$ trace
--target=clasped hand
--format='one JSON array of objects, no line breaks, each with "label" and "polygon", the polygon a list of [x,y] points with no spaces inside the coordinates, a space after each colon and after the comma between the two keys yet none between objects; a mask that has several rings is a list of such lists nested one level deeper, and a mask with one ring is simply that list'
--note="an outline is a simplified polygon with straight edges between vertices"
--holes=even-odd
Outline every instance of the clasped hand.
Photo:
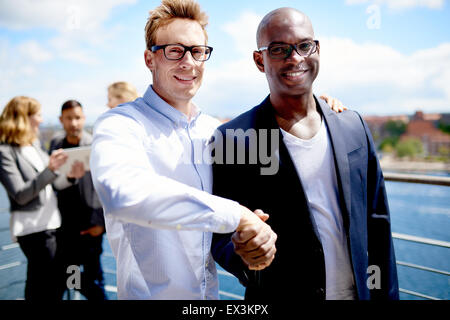
[{"label": "clasped hand", "polygon": [[236,231],[231,238],[234,245],[235,251],[249,268],[251,270],[261,270],[269,266],[272,262],[275,256],[276,250],[275,243],[277,239],[277,235],[265,221],[270,217],[261,210],[255,210],[254,213],[242,206],[243,212],[240,223]]}]

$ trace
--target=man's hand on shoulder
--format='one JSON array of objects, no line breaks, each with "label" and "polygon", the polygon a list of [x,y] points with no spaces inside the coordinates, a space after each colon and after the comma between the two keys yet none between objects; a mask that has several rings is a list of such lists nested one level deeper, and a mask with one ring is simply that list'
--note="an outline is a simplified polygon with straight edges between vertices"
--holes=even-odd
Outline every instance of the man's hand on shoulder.
[{"label": "man's hand on shoulder", "polygon": [[331,107],[331,109],[337,113],[340,113],[348,109],[348,108],[343,105],[342,102],[335,98],[329,96],[325,94],[324,94],[319,97],[323,100]]}]

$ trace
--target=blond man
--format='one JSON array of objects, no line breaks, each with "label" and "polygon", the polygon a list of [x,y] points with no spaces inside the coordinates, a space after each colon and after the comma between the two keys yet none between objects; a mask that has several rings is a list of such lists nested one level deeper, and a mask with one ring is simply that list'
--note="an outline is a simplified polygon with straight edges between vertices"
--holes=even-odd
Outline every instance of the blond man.
[{"label": "blond man", "polygon": [[142,98],[113,109],[102,115],[95,125],[91,161],[91,170],[95,186],[104,208],[106,228],[109,241],[117,262],[118,299],[218,299],[218,283],[215,265],[210,252],[212,232],[227,233],[238,230],[242,243],[251,242],[255,253],[247,266],[252,269],[261,269],[269,265],[274,258],[276,236],[268,225],[262,222],[268,217],[262,214],[256,215],[236,202],[212,195],[212,176],[211,165],[206,161],[194,161],[194,154],[208,154],[207,143],[219,122],[201,112],[192,99],[201,85],[205,64],[210,57],[213,49],[207,45],[207,18],[195,1],[164,0],[161,5],[151,12],[146,27],[146,41],[145,62],[152,75],[153,82]]}]

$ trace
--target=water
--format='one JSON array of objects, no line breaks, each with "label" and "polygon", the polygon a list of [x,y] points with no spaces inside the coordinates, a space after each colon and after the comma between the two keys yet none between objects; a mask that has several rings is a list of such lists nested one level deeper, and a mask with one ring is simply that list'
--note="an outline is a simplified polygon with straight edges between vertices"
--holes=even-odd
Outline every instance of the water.
[{"label": "water", "polygon": [[[446,241],[450,241],[450,187],[403,183],[397,182],[385,182],[391,211],[392,232],[400,233]],[[23,298],[23,293],[26,265],[26,260],[18,247],[8,250],[0,250],[0,299],[12,299]],[[449,249],[395,239],[394,244],[397,260],[442,270],[450,271],[450,253]],[[398,266],[400,287],[407,290],[411,290],[442,299],[450,299],[450,277],[444,275],[431,273],[402,266]],[[114,291],[116,283],[115,274],[115,261],[105,237],[102,259],[109,299],[116,299],[117,295]],[[239,283],[236,278],[228,276],[218,266],[221,295],[221,299],[235,299],[243,296],[245,290]],[[0,185],[0,248],[11,243],[9,236],[8,220],[9,216],[8,211],[9,203],[4,190]],[[421,298],[401,292],[400,299],[421,299]],[[18,262],[22,263],[16,266],[10,265]]]}]

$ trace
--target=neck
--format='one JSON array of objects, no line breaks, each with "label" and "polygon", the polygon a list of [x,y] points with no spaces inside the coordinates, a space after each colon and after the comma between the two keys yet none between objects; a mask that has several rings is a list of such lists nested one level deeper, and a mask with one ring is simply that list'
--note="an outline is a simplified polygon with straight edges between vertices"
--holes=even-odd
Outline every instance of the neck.
[{"label": "neck", "polygon": [[194,109],[191,102],[190,101],[186,103],[179,103],[171,104],[173,107],[187,116],[188,120],[190,120],[192,116],[193,110]]},{"label": "neck", "polygon": [[76,136],[68,136],[67,134],[66,138],[67,142],[73,145],[78,145],[81,139],[81,135],[80,137]]},{"label": "neck", "polygon": [[312,92],[310,92],[305,94],[297,96],[290,96],[270,95],[270,99],[273,106],[277,114],[277,118],[281,118],[282,120],[290,122],[293,121],[299,121],[308,116],[317,113],[316,105],[314,97]]},{"label": "neck", "polygon": [[190,99],[188,100],[175,100],[169,99],[165,97],[161,94],[159,89],[154,85],[152,85],[152,87],[154,91],[157,95],[171,106],[186,115],[190,121],[192,115],[193,109],[193,105]]}]

